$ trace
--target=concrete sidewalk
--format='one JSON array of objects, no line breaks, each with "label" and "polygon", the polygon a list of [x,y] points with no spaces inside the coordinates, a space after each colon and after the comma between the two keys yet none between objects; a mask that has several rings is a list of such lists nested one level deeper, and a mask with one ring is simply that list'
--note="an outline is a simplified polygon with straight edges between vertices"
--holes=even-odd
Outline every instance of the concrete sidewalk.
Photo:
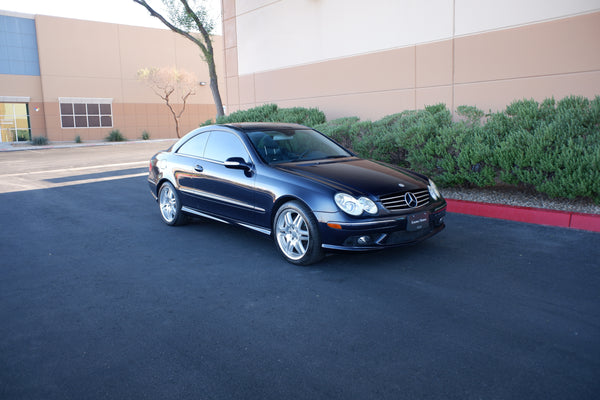
[{"label": "concrete sidewalk", "polygon": [[108,146],[143,143],[164,142],[174,142],[178,139],[156,139],[154,140],[131,140],[119,142],[94,141],[81,143],[67,142],[52,142],[46,145],[33,145],[28,142],[21,143],[5,142],[0,143],[0,152],[28,151],[33,150],[59,149],[66,148],[80,148],[85,147]]}]

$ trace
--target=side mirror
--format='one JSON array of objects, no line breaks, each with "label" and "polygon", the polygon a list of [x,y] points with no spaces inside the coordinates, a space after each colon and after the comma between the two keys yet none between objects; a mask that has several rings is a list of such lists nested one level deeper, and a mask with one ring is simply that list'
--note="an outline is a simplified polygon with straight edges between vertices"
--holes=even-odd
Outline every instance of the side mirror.
[{"label": "side mirror", "polygon": [[247,171],[251,171],[251,165],[246,162],[243,158],[239,157],[232,157],[228,159],[227,159],[224,164],[226,168],[235,169],[239,169]]}]

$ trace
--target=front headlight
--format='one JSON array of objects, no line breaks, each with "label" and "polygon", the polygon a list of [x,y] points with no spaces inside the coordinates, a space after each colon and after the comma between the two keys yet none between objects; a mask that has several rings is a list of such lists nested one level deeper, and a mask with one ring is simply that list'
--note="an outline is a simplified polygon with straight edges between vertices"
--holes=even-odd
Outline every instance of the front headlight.
[{"label": "front headlight", "polygon": [[345,193],[337,193],[334,197],[335,202],[342,210],[348,214],[355,216],[361,215],[363,211],[372,214],[377,214],[377,207],[375,203],[371,200],[365,197],[361,197],[357,199],[350,195]]},{"label": "front headlight", "polygon": [[437,187],[434,182],[430,179],[429,178],[429,182],[428,189],[431,196],[434,200],[437,200],[442,197]]}]

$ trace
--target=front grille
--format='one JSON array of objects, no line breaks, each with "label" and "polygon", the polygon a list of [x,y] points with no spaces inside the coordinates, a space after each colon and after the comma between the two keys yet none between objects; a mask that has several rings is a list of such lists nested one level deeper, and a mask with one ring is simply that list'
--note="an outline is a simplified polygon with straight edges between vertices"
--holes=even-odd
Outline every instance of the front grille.
[{"label": "front grille", "polygon": [[[380,199],[383,206],[388,210],[393,212],[396,211],[401,211],[415,209],[429,204],[429,193],[428,189],[423,189],[410,192],[398,193],[383,196],[382,195]],[[412,207],[407,204],[406,197],[406,193],[412,193],[416,199],[416,204]]]}]

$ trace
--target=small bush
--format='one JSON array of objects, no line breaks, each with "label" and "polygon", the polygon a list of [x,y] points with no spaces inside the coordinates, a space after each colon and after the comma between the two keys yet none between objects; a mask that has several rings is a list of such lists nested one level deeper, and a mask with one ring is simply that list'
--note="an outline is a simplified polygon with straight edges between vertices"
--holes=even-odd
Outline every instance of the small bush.
[{"label": "small bush", "polygon": [[279,108],[271,121],[276,122],[295,123],[305,125],[311,127],[324,123],[326,120],[325,114],[321,111],[315,108],[309,108],[296,107],[292,108]]},{"label": "small bush", "polygon": [[44,136],[36,136],[32,137],[31,141],[33,145],[47,145],[48,143],[48,139]]},{"label": "small bush", "polygon": [[149,140],[150,138],[150,134],[145,129],[142,133],[142,137],[141,135],[142,140]]},{"label": "small bush", "polygon": [[31,140],[32,144],[38,146],[47,145],[48,143],[48,139],[44,136],[33,136]]},{"label": "small bush", "polygon": [[113,130],[112,130],[105,139],[108,142],[117,142],[126,141],[126,139],[121,132],[117,129]]},{"label": "small bush", "polygon": [[78,144],[82,143],[82,140],[80,136],[78,134],[75,138],[75,143],[79,143]]},{"label": "small bush", "polygon": [[482,118],[486,115],[484,112],[476,107],[470,106],[462,105],[457,107],[456,114],[462,118],[463,122],[470,126],[480,126]]},{"label": "small bush", "polygon": [[268,104],[256,107],[246,110],[240,110],[224,116],[219,117],[215,120],[217,124],[233,123],[246,122],[262,122],[271,121],[272,117],[276,112],[278,107],[274,104]]},{"label": "small bush", "polygon": [[[271,122],[296,123],[312,127],[321,124],[325,123],[326,119],[325,114],[320,110],[313,108],[304,108],[300,107],[290,108],[280,108],[274,104],[267,104],[250,109],[237,111],[225,116],[218,117],[215,122],[218,124],[248,122]],[[212,120],[208,120],[202,125],[208,125],[212,123]]]}]

